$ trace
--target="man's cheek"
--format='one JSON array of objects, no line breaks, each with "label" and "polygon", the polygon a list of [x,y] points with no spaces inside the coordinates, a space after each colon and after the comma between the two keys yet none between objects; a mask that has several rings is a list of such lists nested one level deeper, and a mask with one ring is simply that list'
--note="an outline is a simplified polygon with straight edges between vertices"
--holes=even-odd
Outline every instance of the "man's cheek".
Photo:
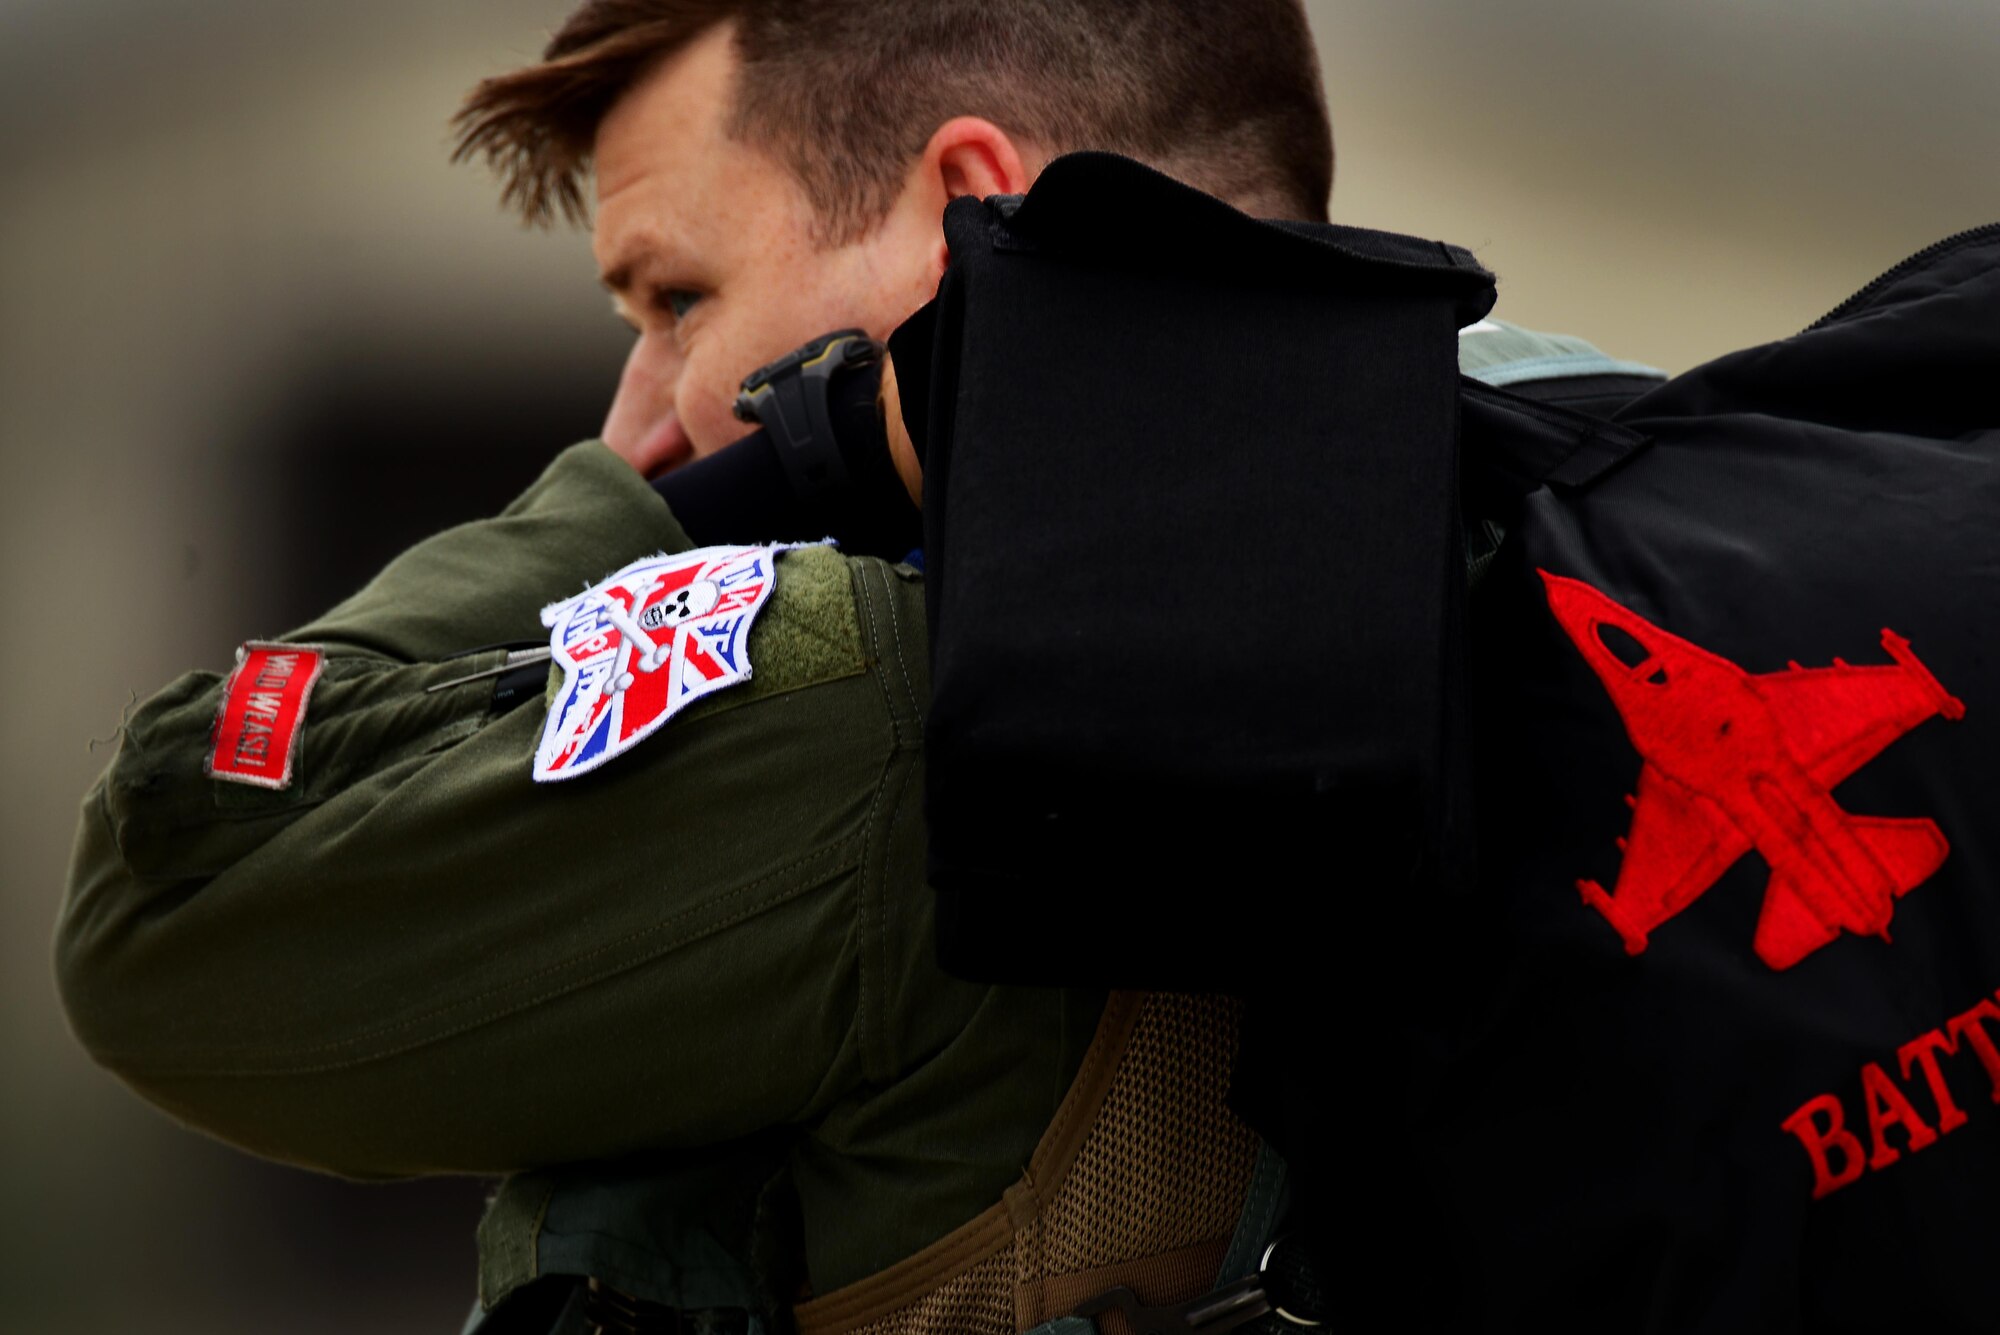
[{"label": "man's cheek", "polygon": [[740,421],[734,416],[733,407],[740,377],[717,376],[698,385],[685,386],[680,399],[681,414],[694,454],[700,456],[715,452],[745,435],[755,427]]}]

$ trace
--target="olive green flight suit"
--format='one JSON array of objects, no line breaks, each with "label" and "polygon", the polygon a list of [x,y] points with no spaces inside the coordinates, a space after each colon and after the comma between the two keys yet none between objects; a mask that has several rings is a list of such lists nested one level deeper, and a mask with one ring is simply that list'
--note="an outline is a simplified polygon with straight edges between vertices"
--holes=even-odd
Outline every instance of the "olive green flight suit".
[{"label": "olive green flight suit", "polygon": [[602,769],[559,784],[534,784],[529,768],[546,712],[533,704],[490,718],[491,682],[424,690],[500,661],[500,652],[443,662],[469,646],[545,638],[537,613],[640,556],[692,546],[656,493],[601,443],[572,447],[508,511],[414,546],[357,595],[285,639],[324,647],[328,658],[307,706],[293,784],[282,792],[215,781],[203,771],[224,677],[208,671],[182,677],[132,715],[108,771],[87,797],[56,946],[59,981],[75,1031],[97,1059],[170,1114],[257,1154],[344,1174],[491,1173],[728,1143],[771,1127],[796,1131],[785,1152],[802,1213],[808,1278],[825,1292],[904,1258],[992,1204],[1017,1176],[1072,1080],[1103,1006],[1096,995],[972,985],[947,978],[933,964],[931,896],[922,879],[921,728],[928,695],[921,581],[912,570],[819,548],[787,553],[747,645],[755,676],[692,706]]}]

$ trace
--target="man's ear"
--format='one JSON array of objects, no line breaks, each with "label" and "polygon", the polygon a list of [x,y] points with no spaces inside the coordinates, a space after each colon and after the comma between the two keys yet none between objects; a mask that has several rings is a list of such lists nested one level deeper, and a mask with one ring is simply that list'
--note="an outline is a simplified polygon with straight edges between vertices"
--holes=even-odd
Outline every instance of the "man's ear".
[{"label": "man's ear", "polygon": [[[934,224],[950,200],[967,195],[983,198],[991,195],[1026,193],[1041,156],[992,122],[975,116],[959,116],[940,125],[929,140],[915,170],[914,182]],[[933,288],[950,260],[941,234],[937,235],[930,282]]]},{"label": "man's ear", "polygon": [[934,132],[923,154],[923,169],[936,180],[946,201],[965,195],[1024,194],[1031,179],[1019,147],[1007,132],[983,118],[962,115],[944,123]]}]

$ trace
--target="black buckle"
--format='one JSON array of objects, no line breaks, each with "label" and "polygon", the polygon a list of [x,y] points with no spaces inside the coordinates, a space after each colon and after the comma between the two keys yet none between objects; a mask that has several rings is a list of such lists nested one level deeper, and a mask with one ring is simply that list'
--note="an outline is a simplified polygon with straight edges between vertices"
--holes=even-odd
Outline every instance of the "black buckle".
[{"label": "black buckle", "polygon": [[1075,1309],[1073,1316],[1092,1318],[1114,1309],[1123,1314],[1135,1335],[1220,1335],[1273,1312],[1260,1275],[1252,1275],[1178,1307],[1145,1307],[1130,1288],[1121,1286],[1089,1300]]},{"label": "black buckle", "polygon": [[1129,1287],[1118,1287],[1080,1304],[1071,1315],[1090,1319],[1114,1309],[1124,1316],[1134,1335],[1221,1335],[1267,1315],[1275,1314],[1290,1325],[1305,1328],[1322,1327],[1325,1322],[1297,1315],[1274,1302],[1264,1282],[1271,1258],[1285,1239],[1278,1239],[1265,1248],[1257,1272],[1176,1307],[1144,1307]]},{"label": "black buckle", "polygon": [[848,476],[833,426],[828,402],[831,382],[840,373],[881,360],[884,348],[859,329],[844,329],[821,336],[781,358],[754,371],[742,381],[733,412],[742,421],[759,423],[770,437],[797,497],[808,498],[846,482]]},{"label": "black buckle", "polygon": [[584,1313],[586,1322],[593,1335],[680,1335],[682,1325],[678,1311],[636,1298],[608,1285],[593,1277],[587,1281]]},{"label": "black buckle", "polygon": [[708,1335],[741,1335],[749,1329],[749,1313],[740,1309],[703,1309],[699,1311],[684,1311],[637,1298],[591,1277],[585,1288],[583,1313],[587,1329],[594,1335],[691,1335],[698,1331]]}]

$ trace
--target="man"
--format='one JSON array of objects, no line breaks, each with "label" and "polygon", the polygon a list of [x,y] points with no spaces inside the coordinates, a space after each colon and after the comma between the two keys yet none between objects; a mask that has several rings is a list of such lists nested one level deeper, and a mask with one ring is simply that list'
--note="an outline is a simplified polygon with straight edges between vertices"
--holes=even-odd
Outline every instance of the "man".
[{"label": "man", "polygon": [[[884,336],[931,294],[947,261],[937,220],[952,197],[1021,193],[1056,154],[1089,146],[1140,157],[1254,213],[1322,222],[1334,159],[1311,44],[1292,0],[969,3],[588,0],[555,37],[542,64],[481,85],[465,110],[462,151],[491,154],[529,217],[581,216],[583,173],[595,176],[594,244],[606,288],[637,336],[599,442],[574,447],[506,513],[414,547],[358,595],[274,646],[248,648],[241,674],[185,676],[139,709],[85,811],[56,956],[75,1031],[97,1058],[170,1113],[256,1153],[353,1176],[529,1170],[619,1160],[595,1174],[522,1177],[497,1203],[482,1243],[483,1288],[492,1304],[548,1275],[586,1276],[621,1304],[755,1308],[756,1294],[699,1295],[688,1252],[640,1245],[660,1200],[698,1216],[718,1199],[758,1206],[739,1234],[781,1307],[808,1291],[833,1304],[798,1313],[813,1328],[1028,1328],[1121,1281],[1160,1302],[1192,1298],[1217,1277],[1237,1215],[1268,1185],[1251,1136],[1221,1108],[1231,1034],[1227,1008],[965,984],[934,967],[918,781],[926,686],[921,577],[911,568],[817,551],[786,553],[747,646],[755,677],[688,708],[651,739],[571,784],[531,782],[541,709],[496,713],[469,674],[502,665],[502,646],[546,639],[537,612],[644,556],[692,545],[645,478],[723,448],[746,428],[729,411],[744,372],[837,325]],[[1146,1053],[1187,1058],[1151,1131],[1153,1201],[1121,1196],[1131,1168],[1096,1133],[1142,1101]],[[1076,1162],[1110,1173],[1108,1196],[1063,1191]],[[703,1196],[701,1169],[739,1157],[744,1175]],[[283,756],[268,783],[231,783],[231,767]],[[1126,1237],[1089,1231],[1110,1215],[1131,1216]]]}]

